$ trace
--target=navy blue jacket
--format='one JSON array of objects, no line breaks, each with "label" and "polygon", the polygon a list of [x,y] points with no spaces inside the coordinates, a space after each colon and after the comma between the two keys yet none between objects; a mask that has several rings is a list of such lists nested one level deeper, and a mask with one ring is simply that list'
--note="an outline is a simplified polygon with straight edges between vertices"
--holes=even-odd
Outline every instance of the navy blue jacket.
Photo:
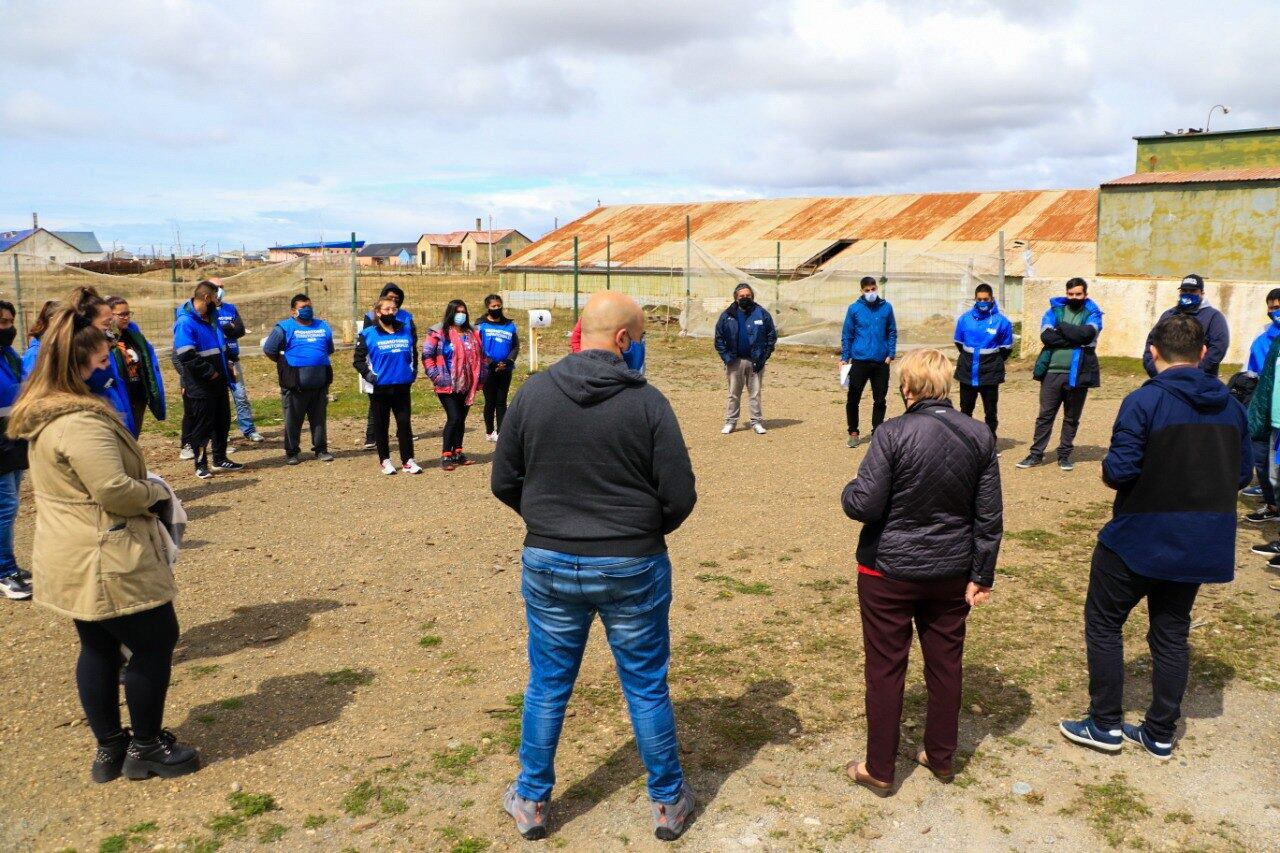
[{"label": "navy blue jacket", "polygon": [[1223,583],[1234,579],[1237,492],[1253,478],[1253,452],[1244,407],[1229,394],[1225,385],[1199,368],[1185,366],[1165,370],[1126,397],[1114,423],[1111,445],[1103,462],[1103,482],[1117,490],[1112,519],[1099,533],[1099,543],[1117,554],[1132,572],[1155,579],[1192,583]]},{"label": "navy blue jacket", "polygon": [[[759,373],[773,353],[777,342],[777,332],[771,314],[757,303],[746,317],[752,364],[754,370]],[[721,315],[716,325],[715,334],[715,348],[727,367],[737,357],[739,332],[739,316],[743,313],[736,303],[729,306]]]},{"label": "navy blue jacket", "polygon": [[225,394],[231,382],[225,354],[226,344],[219,324],[197,314],[189,300],[179,308],[174,328],[174,360],[186,396],[192,398],[210,398],[220,393]]},{"label": "navy blue jacket", "polygon": [[28,469],[26,440],[9,438],[6,430],[10,411],[20,392],[23,375],[21,359],[12,347],[4,347],[0,352],[0,474],[7,474],[13,471]]},{"label": "navy blue jacket", "polygon": [[976,387],[1002,384],[1006,379],[1005,362],[1011,353],[1014,341],[1011,321],[999,311],[998,305],[992,301],[990,313],[983,315],[974,307],[958,317],[955,332],[955,343],[959,352],[954,376],[960,383]]},{"label": "navy blue jacket", "polygon": [[[1202,303],[1195,311],[1184,311],[1180,306],[1167,310],[1160,317],[1160,321],[1180,313],[1187,313],[1196,318],[1204,328],[1207,351],[1199,366],[1206,374],[1217,377],[1219,373],[1219,368],[1227,353],[1230,339],[1229,325],[1224,315],[1217,309]],[[1154,327],[1148,336],[1142,356],[1144,367],[1149,377],[1156,375],[1155,363],[1150,353],[1150,348]]]}]

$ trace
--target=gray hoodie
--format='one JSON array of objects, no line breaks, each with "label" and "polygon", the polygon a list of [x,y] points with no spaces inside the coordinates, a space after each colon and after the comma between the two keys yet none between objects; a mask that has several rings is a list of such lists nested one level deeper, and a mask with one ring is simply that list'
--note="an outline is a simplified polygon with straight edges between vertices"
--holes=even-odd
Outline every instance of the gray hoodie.
[{"label": "gray hoodie", "polygon": [[586,350],[566,357],[545,372],[531,376],[518,391],[505,417],[492,468],[491,487],[495,496],[523,516],[527,529],[525,545],[581,556],[648,556],[666,552],[665,535],[677,529],[692,511],[697,499],[693,471],[677,419],[666,397],[614,354],[597,350]]}]

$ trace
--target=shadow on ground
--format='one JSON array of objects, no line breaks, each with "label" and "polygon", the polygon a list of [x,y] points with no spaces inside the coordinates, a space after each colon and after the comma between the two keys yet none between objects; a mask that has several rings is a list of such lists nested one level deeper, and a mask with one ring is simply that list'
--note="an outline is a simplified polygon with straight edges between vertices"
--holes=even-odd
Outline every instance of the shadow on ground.
[{"label": "shadow on ground", "polygon": [[[778,703],[793,692],[792,683],[778,679],[752,683],[741,696],[696,698],[676,701],[675,711],[685,774],[698,799],[697,813],[701,813],[715,798],[727,778],[752,762],[761,748],[770,743],[785,743],[800,733],[801,722],[797,712]],[[600,765],[586,777],[574,783],[556,798],[556,808],[551,812],[552,832],[560,829],[636,780],[646,778],[646,771],[639,759],[634,737],[603,759]]]},{"label": "shadow on ground", "polygon": [[[1186,719],[1204,719],[1221,717],[1224,712],[1224,690],[1236,677],[1235,667],[1218,656],[1191,649],[1189,681],[1182,705],[1182,717],[1179,722],[1179,734],[1183,731]],[[1152,696],[1153,661],[1149,652],[1144,652],[1126,663],[1125,710],[1132,713],[1129,721],[1138,722],[1149,706]]]},{"label": "shadow on ground", "polygon": [[238,608],[228,618],[196,626],[182,634],[174,657],[175,661],[188,661],[202,658],[223,656],[251,645],[277,642],[305,630],[308,626],[313,615],[343,606],[338,601],[326,599],[299,599],[291,601],[254,605]]},{"label": "shadow on ground", "polygon": [[256,478],[239,476],[232,474],[221,474],[196,486],[176,490],[177,497],[184,503],[198,500],[213,495],[233,491],[255,485],[260,481]]},{"label": "shadow on ground", "polygon": [[767,419],[763,421],[765,428],[770,431],[784,429],[791,426],[803,423],[803,421],[797,419],[780,418],[776,419]]},{"label": "shadow on ground", "polygon": [[1100,462],[1105,458],[1108,448],[1096,445],[1077,445],[1072,452],[1072,461],[1077,462]]},{"label": "shadow on ground", "polygon": [[309,728],[334,721],[354,698],[356,688],[374,680],[370,670],[343,670],[326,674],[314,672],[270,678],[263,681],[253,693],[224,698],[193,708],[175,731],[179,739],[200,749],[205,764],[244,757],[276,746]]}]

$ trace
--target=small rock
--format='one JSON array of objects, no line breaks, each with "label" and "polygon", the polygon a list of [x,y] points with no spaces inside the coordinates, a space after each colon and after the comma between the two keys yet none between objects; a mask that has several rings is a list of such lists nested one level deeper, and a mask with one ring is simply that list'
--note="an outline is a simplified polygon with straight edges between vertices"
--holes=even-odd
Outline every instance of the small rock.
[{"label": "small rock", "polygon": [[789,729],[788,734],[793,736],[797,734],[799,730],[795,727],[793,727]]},{"label": "small rock", "polygon": [[760,782],[771,787],[778,788],[782,787],[782,783],[780,779],[773,775],[765,775],[760,777]]},{"label": "small rock", "polygon": [[932,826],[926,826],[928,827],[924,827],[921,831],[921,834],[928,834],[931,830]]},{"label": "small rock", "polygon": [[375,818],[367,817],[356,821],[352,825],[352,830],[355,832],[363,832],[368,830],[375,826],[378,822]]},{"label": "small rock", "polygon": [[757,846],[760,842],[760,838],[757,836],[748,834],[742,836],[737,839],[741,845],[748,848]]},{"label": "small rock", "polygon": [[821,826],[821,820],[815,817],[805,817],[803,821],[806,825],[813,826]]},{"label": "small rock", "polygon": [[969,708],[970,712],[974,715],[982,715],[984,712],[982,706],[974,702]]},{"label": "small rock", "polygon": [[1014,795],[1021,797],[1025,796],[1031,793],[1033,789],[1031,785],[1022,781],[1017,781],[1012,784],[1012,791]]},{"label": "small rock", "polygon": [[1044,843],[1047,845],[1052,845],[1056,843],[1056,837],[1052,836],[1049,836],[1044,839]]},{"label": "small rock", "polygon": [[231,785],[231,792],[239,792],[243,790],[242,784],[238,781],[234,781]]}]

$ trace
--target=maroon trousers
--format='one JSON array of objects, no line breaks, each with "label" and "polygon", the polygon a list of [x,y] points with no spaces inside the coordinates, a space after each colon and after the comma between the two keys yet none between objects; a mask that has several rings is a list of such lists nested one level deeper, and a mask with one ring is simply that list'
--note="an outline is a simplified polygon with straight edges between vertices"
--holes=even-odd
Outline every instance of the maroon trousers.
[{"label": "maroon trousers", "polygon": [[894,781],[906,673],[914,623],[922,648],[928,700],[923,742],[931,767],[938,773],[951,774],[953,756],[958,744],[958,727],[962,696],[962,665],[966,618],[970,608],[964,598],[968,577],[932,582],[910,582],[859,573],[857,580],[865,652],[866,712],[868,735],[866,763],[868,773],[878,781]]}]

